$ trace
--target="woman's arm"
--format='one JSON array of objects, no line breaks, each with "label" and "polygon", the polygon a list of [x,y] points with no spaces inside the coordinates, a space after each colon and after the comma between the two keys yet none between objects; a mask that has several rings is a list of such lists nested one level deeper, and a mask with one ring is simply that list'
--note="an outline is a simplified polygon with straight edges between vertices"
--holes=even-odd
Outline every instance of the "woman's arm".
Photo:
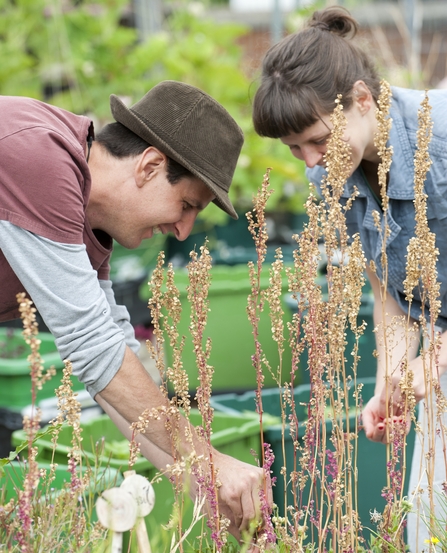
[{"label": "woman's arm", "polygon": [[399,417],[399,410],[395,408],[393,413],[389,412],[390,408],[390,399],[393,394],[393,404],[397,407],[400,398],[398,393],[394,394],[400,390],[398,385],[402,375],[401,370],[402,364],[408,361],[409,365],[414,370],[420,372],[417,365],[421,364],[421,358],[417,357],[419,344],[419,328],[415,321],[406,317],[404,313],[393,297],[384,291],[381,283],[373,271],[367,267],[367,273],[374,295],[374,305],[373,318],[374,322],[377,354],[377,366],[375,394],[367,403],[362,413],[363,425],[367,437],[373,441],[386,442],[387,438],[386,426],[385,421],[394,416]]},{"label": "woman's arm", "polygon": [[[384,388],[387,379],[396,378],[400,373],[401,364],[406,360],[411,361],[417,357],[419,342],[419,329],[414,319],[409,319],[392,296],[384,291],[381,282],[371,269],[367,268],[366,272],[374,295],[374,306],[373,317],[375,328],[375,334],[377,354],[377,368],[375,394],[380,394]],[[385,293],[385,301],[382,300]]]}]

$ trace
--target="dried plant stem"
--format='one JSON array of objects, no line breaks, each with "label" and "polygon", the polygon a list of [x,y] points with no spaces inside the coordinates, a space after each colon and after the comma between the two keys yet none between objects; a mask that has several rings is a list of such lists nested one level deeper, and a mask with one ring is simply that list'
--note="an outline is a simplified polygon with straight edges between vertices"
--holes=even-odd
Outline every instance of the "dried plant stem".
[{"label": "dried plant stem", "polygon": [[211,270],[212,262],[206,242],[200,249],[200,256],[194,251],[190,254],[191,260],[188,266],[189,281],[188,292],[188,298],[191,308],[190,328],[199,376],[199,385],[196,392],[196,401],[202,417],[202,427],[196,428],[207,453],[208,462],[201,466],[207,466],[207,470],[202,472],[197,479],[201,493],[206,497],[209,510],[209,514],[207,523],[211,530],[211,536],[219,553],[227,540],[227,522],[222,519],[219,511],[218,494],[219,485],[217,472],[215,468],[211,441],[213,414],[213,409],[210,404],[212,389],[212,380],[214,369],[209,363],[209,358],[211,351],[211,339],[205,339],[205,331],[209,308],[208,292],[211,282]]},{"label": "dried plant stem", "polygon": [[[248,297],[247,310],[248,319],[251,325],[254,339],[254,353],[252,357],[252,364],[256,372],[256,382],[257,384],[255,393],[256,405],[260,420],[261,443],[264,443],[263,426],[262,389],[264,383],[263,364],[267,364],[267,360],[263,354],[262,347],[259,338],[259,323],[261,315],[264,309],[264,298],[261,289],[261,276],[263,263],[267,252],[267,242],[268,236],[265,215],[265,209],[267,202],[273,191],[269,187],[269,175],[270,171],[269,168],[264,176],[263,182],[254,200],[254,206],[252,211],[246,214],[248,222],[248,228],[253,238],[257,255],[257,261],[256,265],[252,262],[248,262],[249,275],[251,291]],[[264,453],[262,450],[262,464],[264,464]]]},{"label": "dried plant stem", "polygon": [[[255,352],[252,358],[252,364],[255,369],[257,386],[255,391],[256,409],[259,416],[262,449],[261,454],[261,463],[267,477],[270,477],[270,469],[275,459],[270,444],[264,442],[262,392],[264,380],[263,366],[269,371],[274,381],[281,387],[282,379],[282,360],[284,349],[284,313],[282,305],[283,262],[281,248],[276,249],[275,258],[270,270],[269,286],[263,291],[261,287],[261,277],[263,264],[267,250],[267,228],[265,214],[266,206],[268,199],[273,192],[270,188],[269,178],[270,170],[267,169],[262,185],[254,199],[254,209],[246,214],[249,224],[249,230],[254,240],[257,257],[256,268],[253,262],[248,262],[251,291],[247,303],[247,312],[253,335]],[[269,306],[270,310],[269,314],[273,340],[277,343],[278,353],[278,365],[274,371],[263,353],[259,337],[259,323],[266,302]],[[264,520],[264,529],[257,533],[257,542],[261,550],[276,542],[276,538],[270,518],[267,500],[267,491],[266,486],[260,492],[261,509]],[[280,395],[281,413],[285,413],[285,398]],[[284,443],[282,443],[282,456],[285,464],[286,453]],[[285,395],[287,395],[287,385]],[[284,480],[286,476],[284,471]],[[286,489],[286,480],[284,484]]]}]

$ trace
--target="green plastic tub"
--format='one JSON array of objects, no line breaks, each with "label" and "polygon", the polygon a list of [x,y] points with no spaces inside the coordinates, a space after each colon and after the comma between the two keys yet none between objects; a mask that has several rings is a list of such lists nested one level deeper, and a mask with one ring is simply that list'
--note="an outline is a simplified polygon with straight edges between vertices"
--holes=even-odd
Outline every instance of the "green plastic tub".
[{"label": "green plastic tub", "polygon": [[[116,470],[109,467],[104,469],[93,470],[89,476],[89,482],[82,494],[82,508],[90,523],[94,524],[98,520],[95,506],[98,496],[107,489],[120,485],[124,477]],[[59,465],[54,470],[54,479],[49,483],[41,473],[37,487],[33,489],[34,504],[38,503],[44,507],[50,508],[54,503],[56,498],[66,491],[71,494],[70,485],[72,476],[67,465]],[[27,464],[14,461],[2,467],[0,474],[0,505],[7,504],[11,499],[18,500],[18,491],[23,490],[23,485],[28,469]],[[50,463],[38,462],[39,471],[45,471],[46,475],[50,475]],[[55,520],[48,526],[53,530],[62,521],[58,513],[53,513]],[[85,475],[85,467],[76,469],[76,475]],[[69,515],[60,514],[65,524],[70,522]],[[4,546],[9,551],[12,544],[7,542]]]},{"label": "green plastic tub", "polygon": [[[102,415],[90,421],[81,423],[83,440],[83,449],[84,463],[93,466],[98,463],[102,467],[108,467],[121,471],[128,470],[128,442],[107,415]],[[259,422],[251,416],[244,417],[238,414],[215,413],[212,426],[213,430],[212,443],[215,448],[224,453],[251,464],[256,464],[251,451],[260,452],[260,443]],[[156,496],[156,507],[147,520],[148,525],[152,522],[166,524],[172,512],[174,498],[171,483],[164,477],[153,483]],[[54,461],[62,464],[67,462],[67,456],[72,435],[70,427],[64,427],[60,435],[54,454]],[[53,447],[51,440],[51,436],[46,436],[34,442],[38,452],[38,461],[48,462],[52,459]],[[145,458],[140,456],[133,468],[138,473],[152,480],[157,473],[157,469]],[[21,444],[26,438],[24,431],[20,430],[13,433],[12,440],[14,446]],[[200,414],[194,410],[190,418],[192,424],[198,426],[201,422]],[[94,451],[104,438],[105,443],[102,455],[95,455]],[[188,505],[189,513],[192,512],[192,505]]]},{"label": "green plastic tub", "polygon": [[[12,411],[19,411],[31,403],[31,381],[29,364],[27,358],[30,353],[30,348],[25,342],[20,329],[14,329],[3,327],[0,331],[0,407],[5,407]],[[57,350],[53,336],[49,333],[39,333],[38,337],[41,341],[40,350],[45,370],[54,365],[56,372],[56,376],[46,382],[37,394],[37,401],[55,396],[55,389],[60,386],[64,364]],[[73,377],[73,390],[80,390],[85,388],[77,379]]]},{"label": "green plastic tub", "polygon": [[[209,291],[209,305],[208,320],[204,332],[204,339],[211,338],[212,345],[209,363],[214,369],[212,385],[214,393],[254,390],[256,383],[256,374],[251,361],[255,348],[251,325],[247,316],[247,299],[251,291],[247,265],[228,266],[219,265],[213,267],[211,285]],[[186,337],[182,358],[184,368],[188,374],[190,390],[195,390],[199,384],[198,373],[189,326],[191,309],[187,297],[188,275],[186,269],[178,269],[175,274],[175,283],[179,290],[182,309],[182,314],[178,329],[180,336]],[[265,354],[271,365],[272,369],[276,371],[279,361],[278,347],[272,336],[268,306],[266,305],[259,324],[259,339]],[[291,365],[291,353],[287,347],[283,357],[283,373],[288,373]],[[269,273],[266,267],[261,280],[261,288],[266,289],[269,284]],[[271,387],[276,385],[270,374],[264,370],[265,378],[264,387]],[[284,324],[291,320],[291,312],[284,303]],[[166,348],[167,363],[171,366],[173,359],[171,350],[167,343]],[[287,278],[283,279],[283,293],[287,292]]]},{"label": "green plastic tub", "polygon": [[[370,521],[370,511],[375,509],[382,513],[386,503],[381,493],[387,481],[387,467],[386,448],[383,444],[370,441],[361,429],[357,438],[358,502],[357,506],[360,519],[365,528],[364,536],[368,537],[372,525]],[[282,424],[272,425],[267,422],[264,426],[264,441],[271,445],[275,458],[272,468],[276,483],[273,489],[274,500],[283,516],[287,505],[293,505],[293,495],[289,483],[285,489],[281,468],[286,465],[288,477],[294,465],[294,448],[289,426],[283,430]],[[211,403],[216,411],[230,415],[251,416],[257,416],[255,412],[255,396],[253,392],[247,392],[243,394],[223,394],[212,398]],[[297,417],[300,425],[299,440],[303,439],[307,417],[307,406],[310,396],[310,385],[300,385],[294,389],[294,397]],[[281,416],[280,393],[278,389],[271,389],[262,391],[262,403],[264,412],[277,417]],[[362,395],[363,405],[373,396],[375,384],[375,378],[364,378],[357,381],[363,384]],[[344,418],[345,431],[354,432],[356,427],[356,414]],[[414,442],[414,429],[407,438],[407,460],[411,460]],[[329,439],[332,432],[332,421],[326,420],[326,431]],[[409,469],[406,474],[405,490],[408,490]],[[351,398],[349,404],[355,406],[355,401]],[[328,448],[332,447],[327,439]],[[309,493],[304,490],[303,494]]]}]

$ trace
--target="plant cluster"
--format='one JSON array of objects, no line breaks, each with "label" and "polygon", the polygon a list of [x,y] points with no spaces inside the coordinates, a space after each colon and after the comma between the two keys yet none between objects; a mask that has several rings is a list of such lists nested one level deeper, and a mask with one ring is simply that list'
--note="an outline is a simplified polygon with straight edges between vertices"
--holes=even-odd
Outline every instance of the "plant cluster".
[{"label": "plant cluster", "polygon": [[[371,521],[360,521],[357,510],[357,481],[358,437],[361,427],[362,385],[357,380],[357,369],[360,359],[358,340],[366,328],[357,319],[365,277],[366,262],[358,236],[349,239],[344,214],[351,206],[357,192],[344,204],[340,201],[350,166],[350,150],[343,138],[345,123],[342,105],[338,100],[332,119],[333,129],[326,156],[327,175],[322,188],[323,202],[318,202],[312,190],[306,205],[309,223],[297,239],[293,267],[284,267],[280,248],[270,268],[270,288],[260,291],[259,283],[267,246],[265,215],[266,204],[271,194],[268,171],[256,197],[253,210],[247,216],[258,254],[257,264],[249,263],[249,275],[252,291],[248,299],[247,313],[253,328],[254,350],[252,361],[257,377],[256,409],[260,419],[262,436],[262,388],[264,371],[270,371],[280,384],[284,368],[280,360],[286,340],[281,303],[281,276],[284,270],[289,278],[289,289],[297,299],[297,311],[288,327],[288,342],[294,361],[286,370],[290,372],[290,381],[280,388],[284,436],[290,433],[294,447],[293,467],[283,466],[284,489],[291,492],[292,500],[285,494],[284,515],[272,518],[279,543],[292,551],[402,551],[406,549],[404,535],[406,514],[415,506],[405,498],[403,486],[406,463],[406,415],[414,417],[415,401],[407,358],[401,359],[398,365],[401,372],[401,404],[395,407],[390,396],[388,407],[391,414],[397,407],[403,416],[390,426],[387,465],[388,483],[382,492],[386,505],[383,513],[378,513],[371,505],[371,519],[376,525],[369,544],[363,533]],[[430,329],[426,375],[436,375],[439,337],[433,329],[439,307],[439,285],[436,281],[436,251],[434,237],[428,229],[423,185],[429,165],[428,148],[431,130],[427,97],[421,105],[418,149],[415,158],[416,237],[409,245],[406,288],[408,301],[411,305],[411,291],[417,286],[426,291],[422,303],[428,305],[429,315],[421,317],[421,327]],[[388,84],[383,82],[377,113],[378,129],[376,141],[381,159],[378,176],[382,192],[383,217],[375,212],[375,219],[382,236],[383,295],[385,300],[387,267],[386,242],[388,236],[386,182],[393,152],[387,145],[390,127],[389,110],[391,94]],[[299,420],[293,394],[295,373],[300,369],[299,358],[304,349],[308,350],[311,386],[305,419]],[[257,338],[257,325],[267,303],[269,307],[273,336],[278,345],[280,365],[271,368],[262,352],[262,346]],[[386,380],[390,380],[396,363],[392,358],[393,341],[403,338],[397,331],[403,321],[393,320],[376,329],[378,342],[385,345]],[[327,258],[327,298],[323,301],[317,271],[322,238]],[[436,378],[427,376],[427,387],[436,389],[438,418],[445,410],[445,403]],[[408,343],[415,339],[409,312],[404,321]],[[354,333],[355,345],[352,352],[345,352],[347,332]],[[261,450],[261,463],[271,467],[270,455]],[[201,305],[200,294],[188,298],[197,309]],[[439,417],[432,437],[443,433]],[[430,520],[428,525],[435,534],[435,520]],[[426,547],[434,550],[434,541]],[[348,363],[347,355],[352,356],[352,363]],[[265,541],[261,547],[267,550],[268,545]],[[429,484],[428,495],[433,496]]]},{"label": "plant cluster", "polygon": [[[327,176],[322,185],[322,203],[312,188],[305,206],[310,220],[296,240],[293,264],[285,267],[280,249],[276,250],[275,261],[269,266],[270,286],[261,290],[260,282],[265,263],[268,237],[265,210],[272,192],[268,170],[246,219],[257,249],[257,262],[247,265],[251,288],[246,311],[253,330],[254,345],[252,363],[256,380],[255,403],[259,418],[262,448],[256,454],[267,475],[271,475],[274,460],[282,465],[277,483],[285,491],[273,514],[269,513],[264,490],[259,490],[264,524],[254,526],[245,538],[247,544],[256,536],[259,551],[306,553],[401,553],[406,550],[404,534],[407,513],[414,508],[423,514],[432,537],[426,548],[429,553],[446,550],[445,522],[433,518],[435,500],[445,501],[445,489],[437,500],[432,486],[434,442],[445,434],[440,415],[446,411],[446,401],[438,385],[439,338],[434,325],[439,308],[435,240],[427,225],[426,200],[423,184],[430,164],[428,149],[431,133],[430,108],[426,97],[420,109],[418,150],[415,159],[416,234],[408,249],[405,291],[410,305],[414,288],[419,287],[425,308],[420,320],[425,342],[422,348],[430,427],[428,454],[420,469],[428,474],[428,487],[417,491],[414,502],[405,498],[403,486],[406,463],[406,417],[414,417],[415,399],[408,355],[396,362],[392,353],[397,340],[416,340],[409,316],[387,320],[376,329],[377,341],[384,346],[385,381],[392,381],[396,365],[401,373],[399,406],[393,405],[394,395],[388,398],[389,413],[399,410],[400,420],[390,423],[387,468],[388,482],[382,493],[386,504],[382,513],[371,504],[371,521],[360,520],[358,512],[358,458],[361,454],[358,441],[361,430],[362,384],[356,377],[361,355],[358,343],[366,325],[358,321],[366,262],[358,236],[348,237],[345,214],[351,207],[357,191],[343,204],[341,198],[350,167],[350,149],[343,137],[346,123],[340,98],[331,117],[333,128],[326,155]],[[190,398],[188,377],[182,363],[183,338],[177,329],[182,310],[172,264],[165,271],[163,251],[152,275],[150,307],[153,319],[155,343],[147,342],[162,377],[162,391],[169,400],[169,407],[145,413],[131,426],[135,437],[144,431],[151,418],[163,419],[172,438],[172,464],[165,469],[175,491],[175,503],[169,529],[172,537],[169,552],[209,551],[229,553],[238,547],[228,537],[228,522],[219,509],[219,475],[213,463],[212,430],[214,411],[212,407],[213,369],[209,362],[212,345],[205,332],[209,307],[208,292],[212,282],[212,260],[206,244],[190,254],[188,300],[191,307],[190,327],[199,374],[199,384],[194,398]],[[70,365],[67,361],[62,384],[57,392],[61,414],[54,422],[54,441],[64,420],[73,428],[73,442],[68,458],[70,481],[61,493],[52,493],[53,464],[45,475],[39,468],[33,441],[38,437],[39,412],[24,423],[30,441],[23,488],[0,511],[0,537],[10,550],[99,551],[105,530],[92,522],[84,499],[93,467],[80,472],[83,462],[79,406],[70,388]],[[388,148],[390,88],[384,81],[377,111],[378,130],[376,141],[381,159],[378,175],[382,193],[383,216],[376,212],[375,221],[382,235],[382,267],[385,277],[387,268],[386,241],[388,236],[386,182],[393,152]],[[282,451],[275,453],[265,439],[265,414],[263,403],[263,378],[268,370],[278,383],[283,441]],[[21,301],[26,338],[32,347],[32,386],[38,388],[41,378],[33,310],[23,297]],[[263,352],[258,330],[259,320],[268,313],[279,356],[278,366],[271,366]],[[202,422],[197,429],[202,453],[182,457],[180,443],[186,440],[195,448],[190,426],[181,426],[180,412],[188,419],[193,405],[197,405]],[[281,281],[285,272],[297,307],[291,323],[284,325]],[[299,370],[309,370],[311,383],[305,403],[295,398],[296,377]],[[327,257],[327,294],[323,297],[318,271],[322,239]],[[196,499],[192,520],[184,520],[186,498],[192,486]],[[287,346],[292,350],[292,366],[283,367],[282,354]],[[130,467],[135,462],[139,447],[133,438],[130,445]],[[172,364],[166,367],[163,350],[166,345],[174,351]],[[346,351],[347,333],[355,335],[353,351]],[[305,349],[308,353],[308,367],[302,367],[299,359]],[[368,539],[365,534],[371,522],[375,525]],[[287,453],[286,441],[293,444],[291,456]],[[36,491],[40,482],[46,486],[46,492]],[[203,507],[207,515],[205,524],[200,512]],[[386,279],[381,289],[385,300]]]},{"label": "plant cluster", "polygon": [[[31,415],[24,417],[23,425],[27,436],[27,443],[17,448],[17,452],[26,451],[26,456],[21,463],[15,464],[9,474],[14,482],[13,474],[22,484],[16,488],[16,495],[5,504],[6,486],[2,491],[0,496],[3,505],[0,509],[0,541],[2,550],[27,552],[42,551],[62,552],[69,551],[90,551],[93,543],[100,543],[105,537],[105,531],[91,520],[92,509],[88,507],[89,487],[101,478],[96,467],[82,467],[82,440],[80,422],[81,407],[72,390],[71,375],[71,364],[67,362],[61,384],[56,390],[58,401],[59,414],[52,424],[52,439],[56,442],[63,420],[73,428],[73,439],[67,461],[67,482],[61,490],[57,490],[54,486],[57,468],[57,464],[53,462],[43,469],[37,460],[38,450],[34,442],[42,433],[40,429],[41,414],[39,409],[33,408]],[[29,357],[30,367],[33,407],[36,403],[37,390],[41,387],[43,381],[54,375],[54,371],[50,371],[43,375],[39,347],[38,331],[35,316],[36,311],[31,302],[24,294],[18,294],[18,301],[24,328],[23,333],[26,342],[32,349]],[[2,465],[15,458],[16,454],[11,454],[10,459],[4,459]]]}]

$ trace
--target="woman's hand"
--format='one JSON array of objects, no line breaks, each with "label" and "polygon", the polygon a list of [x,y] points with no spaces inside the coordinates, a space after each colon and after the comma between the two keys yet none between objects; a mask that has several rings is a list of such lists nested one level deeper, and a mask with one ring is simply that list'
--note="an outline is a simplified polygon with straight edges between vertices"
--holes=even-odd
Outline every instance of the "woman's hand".
[{"label": "woman's hand", "polygon": [[390,407],[387,408],[387,402],[389,406],[389,396],[387,396],[385,387],[382,392],[373,396],[366,405],[362,413],[363,428],[368,439],[378,442],[389,443],[392,437],[392,425],[402,424],[406,424],[406,434],[410,431],[411,424],[410,412],[403,413],[401,408],[396,408],[392,413]]},{"label": "woman's hand", "polygon": [[406,432],[409,432],[411,425],[411,406],[423,399],[426,394],[426,383],[422,356],[418,356],[408,364],[407,375],[403,374],[400,370],[395,370],[392,376],[382,388],[380,392],[375,394],[367,403],[362,414],[363,424],[366,436],[371,440],[385,443],[389,443],[391,435],[391,424],[406,424]]}]

